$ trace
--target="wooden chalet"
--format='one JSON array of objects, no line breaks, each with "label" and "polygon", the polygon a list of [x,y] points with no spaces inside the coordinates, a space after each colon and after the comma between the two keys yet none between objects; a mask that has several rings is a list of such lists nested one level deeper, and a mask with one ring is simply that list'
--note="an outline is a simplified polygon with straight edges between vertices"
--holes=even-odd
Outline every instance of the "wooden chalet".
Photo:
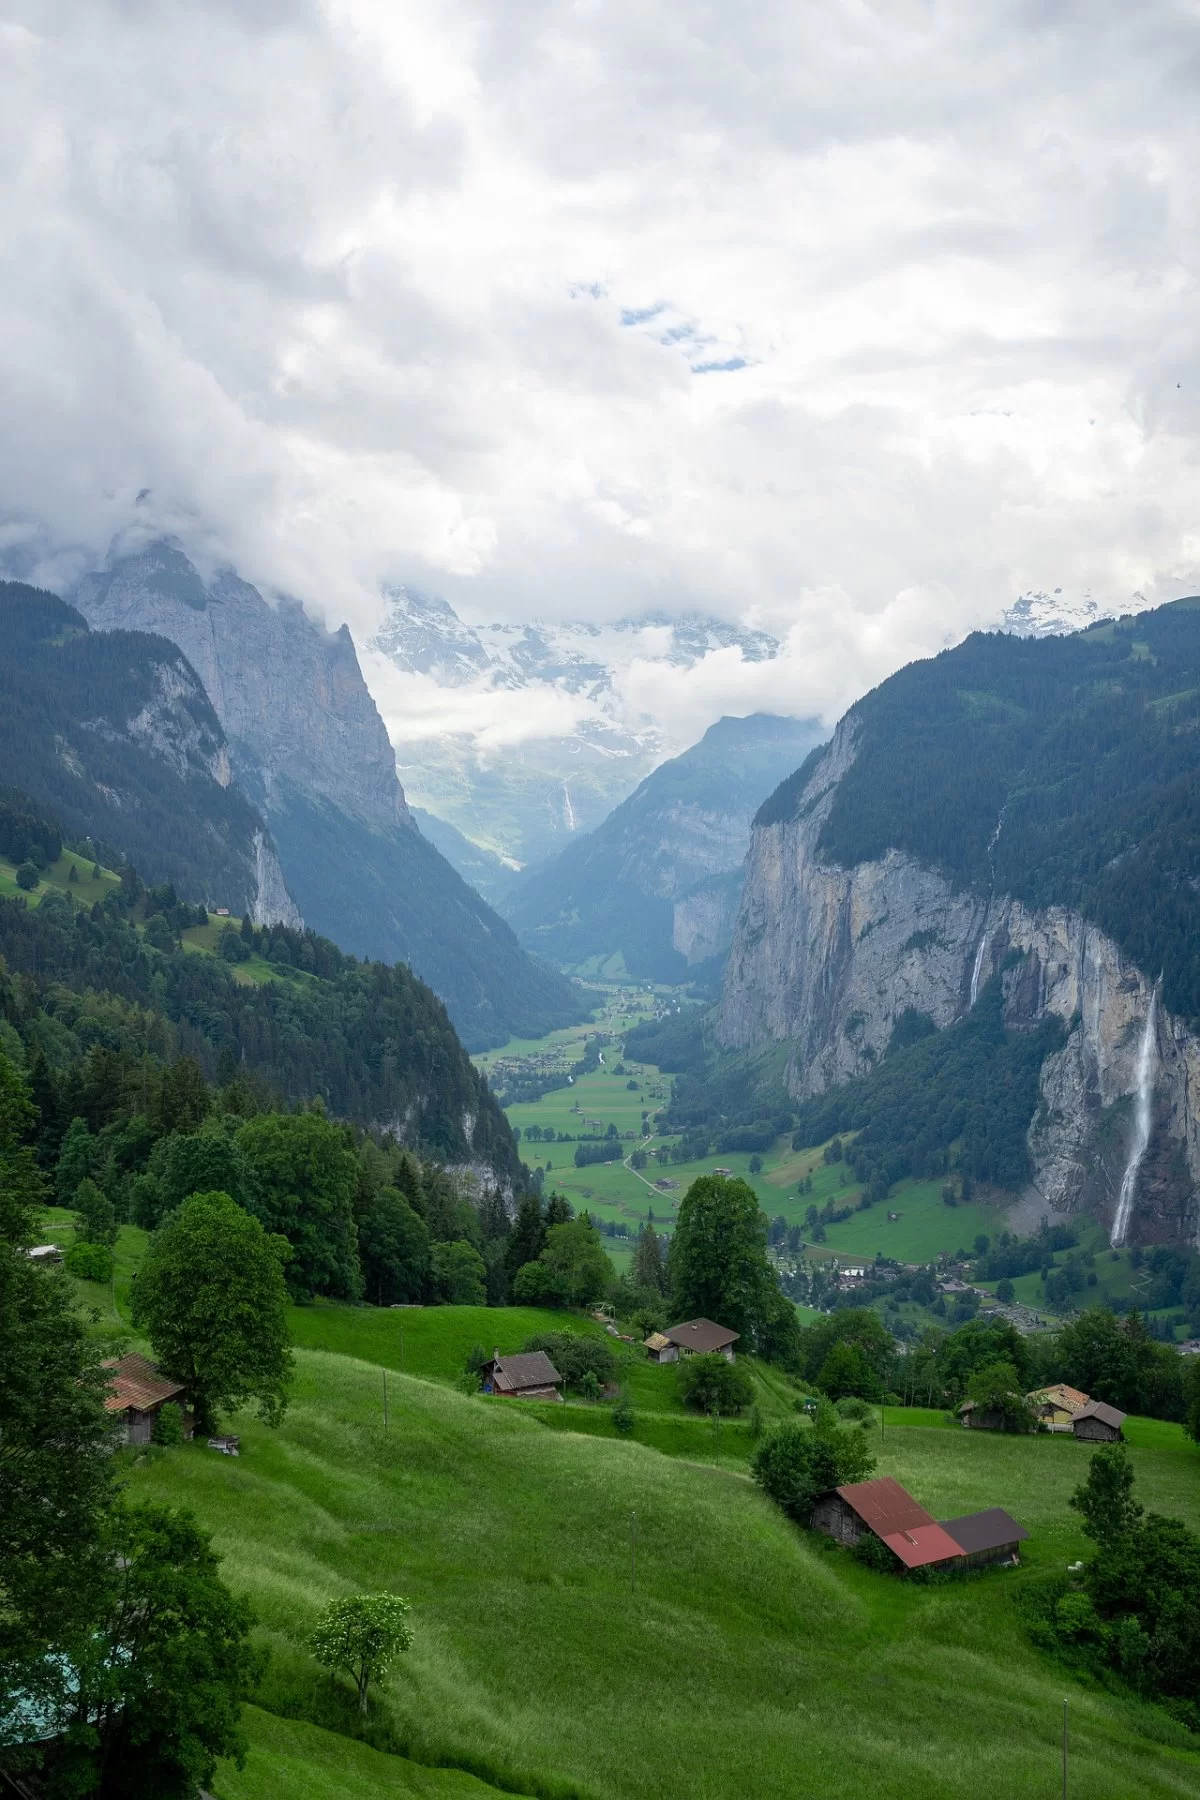
[{"label": "wooden chalet", "polygon": [[155,1422],[163,1406],[169,1402],[179,1404],[183,1417],[184,1436],[191,1437],[194,1419],[183,1407],[184,1385],[163,1375],[153,1363],[137,1353],[130,1353],[120,1358],[107,1360],[102,1366],[110,1371],[109,1390],[104,1404],[107,1412],[120,1417],[124,1442],[133,1446],[150,1443]]},{"label": "wooden chalet", "polygon": [[1123,1427],[1126,1417],[1123,1412],[1103,1402],[1093,1401],[1076,1412],[1072,1420],[1071,1428],[1076,1438],[1085,1441],[1110,1442],[1123,1441]]},{"label": "wooden chalet", "polygon": [[730,1362],[735,1360],[734,1345],[741,1335],[703,1317],[666,1328],[663,1333],[653,1333],[643,1344],[652,1360],[661,1363],[676,1362],[683,1355],[717,1353]]},{"label": "wooden chalet", "polygon": [[1071,1430],[1073,1419],[1079,1411],[1090,1404],[1090,1396],[1066,1384],[1059,1383],[1031,1392],[1027,1397],[1041,1426],[1047,1431],[1064,1433]]},{"label": "wooden chalet", "polygon": [[843,1486],[817,1499],[810,1525],[846,1545],[855,1545],[868,1532],[873,1534],[889,1547],[907,1569],[952,1563],[965,1554],[958,1542],[890,1476]]},{"label": "wooden chalet", "polygon": [[481,1374],[485,1393],[517,1398],[562,1401],[563,1379],[543,1350],[502,1356],[497,1347],[491,1360],[482,1367]]},{"label": "wooden chalet", "polygon": [[1018,1563],[1020,1545],[1030,1534],[1003,1509],[999,1507],[939,1523],[892,1478],[886,1477],[844,1486],[820,1497],[812,1512],[811,1526],[852,1547],[869,1533],[880,1539],[907,1569]]}]

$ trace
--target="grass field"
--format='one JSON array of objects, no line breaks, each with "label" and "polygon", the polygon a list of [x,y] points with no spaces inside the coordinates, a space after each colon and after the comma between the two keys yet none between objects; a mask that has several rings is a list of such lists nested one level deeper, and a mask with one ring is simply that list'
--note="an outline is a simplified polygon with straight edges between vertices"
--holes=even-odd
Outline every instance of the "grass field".
[{"label": "grass field", "polygon": [[[396,1375],[390,1431],[378,1419],[378,1370],[348,1358],[300,1350],[294,1406],[278,1433],[242,1419],[243,1457],[231,1462],[194,1445],[133,1467],[132,1491],[187,1502],[214,1531],[229,1580],[254,1601],[273,1657],[258,1700],[266,1712],[354,1734],[352,1698],[313,1665],[304,1641],[324,1597],[365,1588],[393,1588],[413,1601],[417,1643],[388,1680],[368,1729],[378,1748],[399,1750],[419,1764],[453,1765],[516,1794],[622,1800],[681,1791],[698,1798],[938,1800],[965,1793],[1026,1800],[1055,1793],[1062,1695],[1071,1700],[1073,1791],[1095,1800],[1200,1794],[1200,1756],[1182,1731],[1147,1708],[1075,1682],[1029,1647],[1012,1602],[1021,1584],[1084,1548],[1066,1498],[1087,1463],[1079,1444],[1054,1438],[1015,1440],[931,1427],[888,1428],[880,1447],[880,1472],[895,1473],[938,1515],[1005,1503],[1033,1532],[1024,1569],[928,1589],[876,1575],[789,1526],[737,1469],[704,1469],[640,1446],[544,1428],[531,1408],[463,1396],[432,1382]],[[244,1775],[220,1774],[218,1800],[347,1792],[458,1794],[443,1768],[428,1779],[407,1763],[382,1765],[350,1745],[341,1761],[324,1736],[252,1714],[256,1754]],[[1200,1451],[1161,1426],[1134,1444],[1142,1500],[1200,1523]],[[637,1512],[637,1589],[631,1593],[630,1514]]]},{"label": "grass field", "polygon": [[[72,852],[67,852],[42,872],[38,889],[23,895],[29,904],[36,906],[47,889],[60,889],[71,893],[77,900],[90,906],[119,884],[119,878],[111,871],[102,868],[98,879],[92,879],[93,862]],[[24,893],[15,882],[16,865],[0,858],[0,897],[12,897]],[[70,882],[70,869],[74,864],[78,881]]]}]

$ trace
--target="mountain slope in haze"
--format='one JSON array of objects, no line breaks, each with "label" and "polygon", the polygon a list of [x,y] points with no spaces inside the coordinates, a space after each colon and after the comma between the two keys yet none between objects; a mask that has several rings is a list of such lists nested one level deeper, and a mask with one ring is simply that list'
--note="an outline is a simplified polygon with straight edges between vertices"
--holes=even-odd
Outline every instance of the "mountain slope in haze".
[{"label": "mountain slope in haze", "polygon": [[[997,978],[1005,1028],[1031,1032],[1057,1018],[1067,1038],[1040,1066],[1037,1107],[1027,1126],[1031,1171],[1024,1223],[1086,1207],[1104,1216],[1117,1238],[1196,1240],[1200,1216],[1200,601],[1186,600],[1068,636],[1031,640],[977,633],[955,649],[902,670],[849,710],[827,748],[785,781],[758,812],[717,1025],[719,1042],[738,1051],[789,1043],[788,1091],[799,1100],[868,1074],[886,1057],[899,1021],[918,1017],[941,1029],[965,1017]],[[1136,1164],[1138,1101],[1149,1119],[1149,1148]]]},{"label": "mountain slope in haze", "polygon": [[409,809],[418,828],[468,884],[472,887],[492,906],[503,913],[504,905],[520,883],[522,872],[498,855],[475,844],[447,821],[415,806]]},{"label": "mountain slope in haze", "polygon": [[690,967],[720,956],[729,942],[741,881],[741,868],[754,811],[784,769],[793,766],[822,735],[818,723],[759,714],[744,718],[722,718],[690,750],[656,768],[598,829],[571,844],[549,867],[531,872],[506,910],[523,942],[568,967],[621,951],[631,975],[665,981],[685,979]]},{"label": "mountain slope in haze", "polygon": [[624,675],[635,661],[688,669],[711,651],[736,649],[745,661],[765,661],[778,654],[781,644],[769,634],[708,617],[649,614],[600,626],[579,621],[541,620],[526,624],[467,625],[442,598],[401,586],[387,591],[388,611],[379,631],[364,647],[375,692],[388,692],[395,673],[427,677],[444,689],[479,693],[481,727],[496,713],[487,697],[501,691],[528,695],[530,720],[553,717],[555,726],[540,733],[529,727],[500,754],[468,730],[415,740],[404,730],[397,735],[397,763],[411,801],[447,822],[482,849],[526,866],[540,863],[601,822],[663,758],[666,734],[653,720],[628,716],[621,690]]},{"label": "mountain slope in haze", "polygon": [[17,583],[0,583],[0,781],[20,789],[57,814],[70,838],[107,843],[144,870],[152,882],[171,882],[189,898],[251,914],[256,921],[300,922],[263,820],[235,783],[225,733],[196,674],[172,642],[141,632],[95,633],[77,610],[52,594]]},{"label": "mountain slope in haze", "polygon": [[73,598],[95,627],[112,631],[133,626],[155,631],[177,643],[200,675],[228,734],[233,770],[268,819],[290,889],[309,924],[355,955],[391,962],[406,961],[442,998],[465,1040],[475,1049],[502,1042],[511,1034],[534,1036],[583,1016],[579,994],[554,971],[537,965],[520,948],[513,933],[415,828],[399,780],[386,730],[363,679],[349,631],[325,632],[292,600],[271,607],[257,590],[226,569],[205,580],[176,543],[159,540],[130,555],[111,557],[107,568],[81,582]]}]

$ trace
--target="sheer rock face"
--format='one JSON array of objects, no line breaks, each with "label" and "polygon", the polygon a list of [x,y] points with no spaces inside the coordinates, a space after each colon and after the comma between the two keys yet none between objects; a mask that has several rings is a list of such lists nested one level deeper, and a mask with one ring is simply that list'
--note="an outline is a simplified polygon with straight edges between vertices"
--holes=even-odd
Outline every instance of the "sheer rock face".
[{"label": "sheer rock face", "polygon": [[[1032,911],[1012,896],[955,889],[945,877],[898,850],[848,869],[822,862],[816,847],[836,786],[854,758],[854,719],[845,719],[800,796],[795,820],[755,827],[717,1024],[718,1039],[725,1047],[751,1049],[786,1040],[793,1048],[786,1081],[795,1098],[808,1097],[868,1071],[886,1052],[896,1018],[911,1006],[943,1029],[969,1009],[973,993],[1003,967],[1006,1020],[1017,1029],[1055,1013],[1069,1029],[1066,1044],[1042,1066],[1040,1107],[1028,1134],[1034,1177],[1013,1218],[1020,1229],[1034,1230],[1040,1218],[1087,1209],[1112,1218],[1128,1153],[1139,1050],[1153,979],[1130,963],[1103,932],[1066,907]],[[1200,1038],[1159,1007],[1153,1133],[1139,1181],[1131,1235],[1143,1239],[1197,1240],[1196,1186],[1200,1179]]]},{"label": "sheer rock face", "polygon": [[363,679],[348,629],[328,634],[292,599],[271,607],[257,590],[227,570],[205,581],[180,549],[161,540],[83,580],[72,599],[94,628],[154,631],[176,643],[199,675],[230,741],[235,774],[252,798],[270,808],[280,781],[289,782],[308,796],[332,802],[377,829],[411,824],[385,727]]}]

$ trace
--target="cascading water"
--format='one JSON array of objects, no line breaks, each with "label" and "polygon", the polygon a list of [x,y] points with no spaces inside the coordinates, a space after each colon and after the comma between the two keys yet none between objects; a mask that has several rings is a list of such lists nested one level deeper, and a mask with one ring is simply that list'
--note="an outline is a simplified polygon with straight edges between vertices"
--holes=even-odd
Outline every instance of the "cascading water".
[{"label": "cascading water", "polygon": [[973,1008],[977,1000],[984,958],[988,942],[988,922],[995,889],[995,849],[1004,821],[1007,804],[1006,800],[1000,811],[995,828],[988,843],[987,851],[989,867],[989,888],[982,929],[974,960],[969,990],[969,1007]]},{"label": "cascading water", "polygon": [[1152,991],[1137,1062],[1137,1091],[1134,1134],[1129,1158],[1122,1181],[1110,1239],[1111,1247],[1118,1248],[1124,1243],[1133,1207],[1139,1170],[1149,1142],[1155,1077],[1157,987]]}]

